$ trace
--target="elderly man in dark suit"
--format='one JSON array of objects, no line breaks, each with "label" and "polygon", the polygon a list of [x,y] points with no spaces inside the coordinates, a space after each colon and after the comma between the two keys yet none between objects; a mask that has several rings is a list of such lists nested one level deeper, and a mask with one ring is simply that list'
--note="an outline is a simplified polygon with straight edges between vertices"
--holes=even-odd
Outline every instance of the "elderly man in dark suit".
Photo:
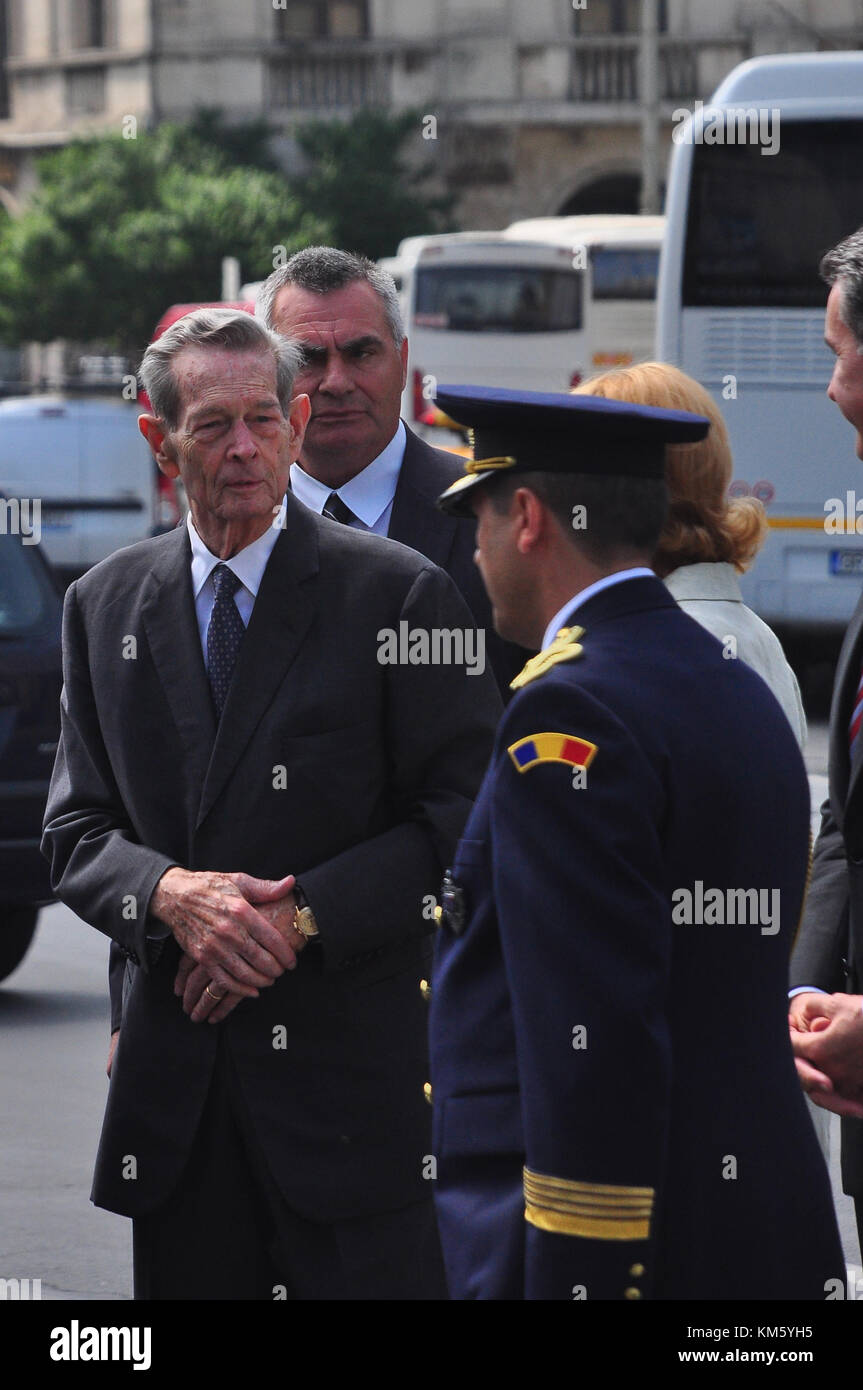
[{"label": "elderly man in dark suit", "polygon": [[326,510],[353,527],[395,539],[419,551],[449,573],[485,634],[485,644],[503,696],[529,654],[501,641],[492,627],[489,601],[474,563],[475,529],[472,519],[445,517],[436,506],[436,497],[461,474],[461,458],[424,442],[400,418],[401,395],[406,381],[408,346],[393,277],[367,259],[330,247],[311,247],[297,253],[265,282],[258,295],[257,312],[270,327],[298,342],[304,352],[296,387],[309,395],[312,410],[299,458],[291,470],[291,486],[299,499],[319,513]]},{"label": "elderly man in dark suit", "polygon": [[419,990],[435,890],[476,791],[499,701],[489,674],[433,658],[444,646],[426,642],[426,665],[384,658],[384,637],[404,624],[423,635],[473,630],[470,613],[447,576],[411,550],[318,518],[285,490],[308,416],[308,397],[292,395],[296,349],[246,314],[203,309],[176,323],[146,354],[141,374],[156,413],[140,422],[162,471],[182,478],[190,503],[189,526],[115,554],[70,587],[65,604],[62,733],[46,813],[44,844],[58,896],[121,946],[128,959],[124,1012],[94,1182],[95,1203],[134,1217],[136,1295],[147,1298],[430,1298],[444,1293],[429,1191],[424,1005]]},{"label": "elderly man in dark suit", "polygon": [[[792,964],[791,1034],[802,1084],[815,1103],[842,1116],[842,1187],[855,1198],[858,1230],[863,1245],[863,991],[863,808],[860,800],[863,751],[863,603],[862,597],[846,632],[837,667],[831,712],[827,799],[822,808],[821,827],[815,849],[811,885]],[[827,393],[856,431],[856,455],[863,461],[863,227],[824,256],[820,273],[831,287],[826,310],[825,338],[836,359]]]}]

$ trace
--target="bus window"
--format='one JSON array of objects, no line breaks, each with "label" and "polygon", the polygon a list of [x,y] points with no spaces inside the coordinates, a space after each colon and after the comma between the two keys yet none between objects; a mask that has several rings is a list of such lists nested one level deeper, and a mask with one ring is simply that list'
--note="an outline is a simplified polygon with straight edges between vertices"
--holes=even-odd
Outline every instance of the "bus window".
[{"label": "bus window", "polygon": [[779,156],[764,157],[755,144],[699,145],[694,149],[682,292],[683,307],[731,306],[824,308],[827,291],[816,273],[821,256],[863,221],[860,167],[863,120],[783,121]]},{"label": "bus window", "polygon": [[597,247],[593,249],[591,256],[593,291],[593,300],[655,300],[659,259],[659,249],[614,248]]},{"label": "bus window", "polygon": [[578,331],[581,327],[582,314],[581,275],[576,272],[535,267],[448,265],[422,268],[417,270],[414,315],[416,325],[424,329],[474,333],[538,333]]}]

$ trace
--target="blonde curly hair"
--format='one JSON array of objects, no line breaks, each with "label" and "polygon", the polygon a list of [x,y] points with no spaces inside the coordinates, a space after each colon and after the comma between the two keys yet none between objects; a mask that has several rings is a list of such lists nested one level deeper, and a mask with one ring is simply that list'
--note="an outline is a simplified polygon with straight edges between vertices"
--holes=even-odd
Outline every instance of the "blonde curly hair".
[{"label": "blonde curly hair", "polygon": [[763,504],[753,497],[728,499],[727,490],[732,478],[733,462],[725,422],[711,395],[699,383],[671,364],[650,362],[609,370],[579,384],[574,393],[593,395],[620,401],[692,412],[709,418],[711,424],[706,439],[692,444],[667,446],[665,476],[669,494],[669,512],[651,565],[661,578],[679,567],[702,562],[731,562],[740,573],[752,563],[767,534],[768,524]]}]

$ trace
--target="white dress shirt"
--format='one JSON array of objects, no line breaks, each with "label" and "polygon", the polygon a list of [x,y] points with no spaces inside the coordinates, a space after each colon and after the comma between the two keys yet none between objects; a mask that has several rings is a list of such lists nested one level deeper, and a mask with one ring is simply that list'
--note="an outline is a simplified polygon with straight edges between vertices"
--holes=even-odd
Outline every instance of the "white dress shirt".
[{"label": "white dress shirt", "polygon": [[191,575],[196,614],[205,665],[207,656],[207,632],[215,600],[215,592],[212,574],[218,563],[225,563],[242,583],[233,598],[244,624],[248,626],[255,600],[270,556],[284,522],[286,503],[283,499],[280,511],[274,516],[271,524],[259,538],[227,560],[223,562],[208,549],[195,528],[190,511],[186,519],[192,551]]},{"label": "white dress shirt", "polygon": [[[375,459],[337,490],[338,495],[354,514],[358,521],[350,523],[354,528],[386,537],[391,519],[393,502],[406,444],[406,430],[403,422],[399,420],[398,427],[391,441]],[[297,498],[320,515],[333,490],[308,474],[296,461],[291,467],[291,488]]]}]

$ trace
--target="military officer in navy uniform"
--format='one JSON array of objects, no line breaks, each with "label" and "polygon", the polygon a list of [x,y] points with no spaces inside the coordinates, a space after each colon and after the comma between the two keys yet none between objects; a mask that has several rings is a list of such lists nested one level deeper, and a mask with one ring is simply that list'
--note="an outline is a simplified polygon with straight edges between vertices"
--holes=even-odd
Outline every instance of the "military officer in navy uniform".
[{"label": "military officer in navy uniform", "polygon": [[475,460],[440,499],[446,510],[477,515],[478,561],[501,636],[541,652],[524,669],[498,730],[491,763],[445,884],[430,1008],[436,1203],[451,1295],[458,1299],[823,1299],[843,1286],[844,1268],[826,1170],[797,1083],[785,1022],[788,955],[805,891],[809,813],[808,778],[786,718],[762,679],[680,609],[648,566],[665,517],[664,446],[703,438],[709,423],[699,417],[598,399],[464,387],[441,390],[440,407],[475,433]]}]

